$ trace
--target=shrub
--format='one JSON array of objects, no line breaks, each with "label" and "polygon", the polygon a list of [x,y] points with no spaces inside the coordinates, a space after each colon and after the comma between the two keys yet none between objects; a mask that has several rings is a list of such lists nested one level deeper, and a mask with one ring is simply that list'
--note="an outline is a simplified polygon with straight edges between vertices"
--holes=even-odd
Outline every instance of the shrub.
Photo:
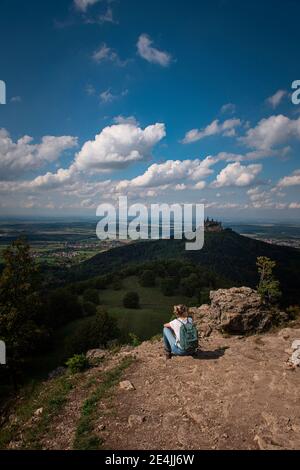
[{"label": "shrub", "polygon": [[129,337],[130,343],[133,347],[136,347],[140,345],[141,343],[141,342],[137,335],[133,333],[129,333]]},{"label": "shrub", "polygon": [[149,270],[146,270],[142,272],[140,279],[140,285],[144,287],[151,287],[155,286],[155,274],[153,271]]},{"label": "shrub", "polygon": [[60,288],[50,293],[46,301],[45,310],[44,316],[46,325],[54,329],[59,327],[65,324],[82,316],[82,309],[77,297],[68,290],[64,288]]},{"label": "shrub", "polygon": [[123,306],[126,308],[134,309],[138,309],[139,307],[139,295],[135,292],[129,292],[124,296],[123,301]]},{"label": "shrub", "polygon": [[168,296],[173,296],[175,291],[176,285],[174,278],[168,278],[162,279],[160,285],[163,295]]},{"label": "shrub", "polygon": [[97,308],[95,304],[89,301],[85,301],[87,302],[83,302],[82,306],[83,310],[85,316],[92,316],[96,314],[97,312]]},{"label": "shrub", "polygon": [[84,371],[86,369],[87,369],[89,364],[87,359],[84,354],[77,354],[67,360],[66,364],[71,373],[73,374]]},{"label": "shrub", "polygon": [[83,300],[86,302],[91,302],[95,304],[95,305],[99,305],[99,294],[98,290],[90,288],[86,290],[85,290],[83,294]]},{"label": "shrub", "polygon": [[113,280],[112,285],[113,290],[121,290],[122,288],[122,280],[119,276],[115,276]]},{"label": "shrub", "polygon": [[65,340],[65,349],[69,356],[86,352],[90,349],[93,349],[101,347],[106,347],[108,343],[112,340],[118,339],[120,335],[116,320],[108,316],[107,311],[98,311],[96,316],[85,319],[80,325],[76,331]]}]

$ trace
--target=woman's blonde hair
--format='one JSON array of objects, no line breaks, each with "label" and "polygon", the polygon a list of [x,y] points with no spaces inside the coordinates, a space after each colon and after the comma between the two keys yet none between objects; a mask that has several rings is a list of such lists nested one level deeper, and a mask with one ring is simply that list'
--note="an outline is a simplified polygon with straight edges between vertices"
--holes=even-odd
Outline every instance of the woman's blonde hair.
[{"label": "woman's blonde hair", "polygon": [[188,310],[186,306],[182,304],[178,305],[175,305],[174,308],[174,314],[178,317],[183,317],[188,315]]}]

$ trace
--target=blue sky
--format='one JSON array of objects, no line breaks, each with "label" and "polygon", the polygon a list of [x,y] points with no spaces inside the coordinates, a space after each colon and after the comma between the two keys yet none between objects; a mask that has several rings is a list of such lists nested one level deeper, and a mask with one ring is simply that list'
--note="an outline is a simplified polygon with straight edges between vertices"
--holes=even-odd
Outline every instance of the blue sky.
[{"label": "blue sky", "polygon": [[296,0],[239,1],[235,0],[195,1],[76,0],[44,1],[2,0],[0,21],[1,54],[0,77],[7,85],[7,104],[0,106],[0,214],[5,215],[21,215],[94,214],[98,204],[127,194],[133,202],[204,202],[208,214],[226,218],[290,219],[299,221],[300,209],[300,106],[291,103],[291,83],[300,78],[298,54],[300,3]]}]

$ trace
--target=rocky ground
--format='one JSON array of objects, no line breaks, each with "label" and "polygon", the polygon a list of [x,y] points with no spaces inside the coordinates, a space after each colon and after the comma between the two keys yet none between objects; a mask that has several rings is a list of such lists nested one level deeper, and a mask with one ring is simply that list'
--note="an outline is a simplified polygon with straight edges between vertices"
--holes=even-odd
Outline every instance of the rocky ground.
[{"label": "rocky ground", "polygon": [[[291,344],[300,337],[299,322],[295,321],[292,327],[274,330],[267,333],[248,336],[231,336],[220,331],[220,325],[246,328],[246,324],[260,326],[265,324],[249,300],[253,292],[225,291],[227,301],[222,305],[223,293],[213,294],[211,306],[204,306],[194,312],[201,333],[200,350],[196,357],[174,357],[169,360],[165,358],[162,341],[148,341],[135,348],[125,347],[114,353],[93,352],[89,354],[91,360],[99,358],[101,362],[96,366],[72,378],[73,387],[59,413],[52,415],[46,427],[37,425],[43,418],[43,409],[36,411],[33,418],[14,434],[14,439],[8,444],[7,448],[22,448],[29,427],[34,423],[32,435],[39,431],[38,445],[43,449],[73,449],[86,401],[102,382],[107,372],[114,370],[129,356],[134,358],[132,364],[124,370],[109,392],[98,396],[88,431],[98,438],[102,448],[114,450],[151,449],[186,449],[300,449],[300,367],[292,367],[288,361],[292,353]],[[237,313],[248,319],[241,321],[236,318]]]},{"label": "rocky ground", "polygon": [[103,417],[102,423],[105,428],[101,433],[105,448],[110,449],[300,449],[300,369],[288,369],[286,362],[290,354],[289,348],[292,340],[300,337],[300,329],[286,329],[277,334],[270,334],[239,339],[235,337],[225,338],[219,335],[214,335],[202,341],[201,350],[197,358],[185,357],[177,357],[167,361],[162,354],[162,344],[145,343],[136,349],[137,362],[127,371],[126,378],[134,385],[134,390],[125,391],[117,389],[111,405],[115,411],[114,419]]},{"label": "rocky ground", "polygon": [[[286,362],[291,353],[290,346],[293,340],[300,337],[300,329],[287,328],[276,333],[244,338],[233,337],[225,338],[217,333],[201,341],[201,350],[197,357],[175,357],[170,360],[165,359],[161,342],[146,342],[131,351],[126,348],[113,357],[113,364],[109,362],[104,366],[108,369],[129,354],[135,356],[136,360],[125,372],[121,382],[109,397],[98,404],[98,417],[94,427],[104,449],[288,449],[300,449],[300,368],[290,369]],[[72,392],[64,409],[52,422],[50,431],[41,443],[43,449],[71,449],[82,403],[86,395],[85,381],[80,381]],[[102,367],[87,371],[89,380],[102,372]]]}]

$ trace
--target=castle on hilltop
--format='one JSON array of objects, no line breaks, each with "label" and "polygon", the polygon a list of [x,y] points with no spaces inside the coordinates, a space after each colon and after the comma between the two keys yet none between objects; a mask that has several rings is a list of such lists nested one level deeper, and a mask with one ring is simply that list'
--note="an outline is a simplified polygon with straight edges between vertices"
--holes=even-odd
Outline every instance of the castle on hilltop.
[{"label": "castle on hilltop", "polygon": [[210,219],[207,217],[204,223],[204,225],[205,231],[210,232],[219,232],[223,231],[223,227],[221,222],[217,221],[213,220],[215,219]]}]

